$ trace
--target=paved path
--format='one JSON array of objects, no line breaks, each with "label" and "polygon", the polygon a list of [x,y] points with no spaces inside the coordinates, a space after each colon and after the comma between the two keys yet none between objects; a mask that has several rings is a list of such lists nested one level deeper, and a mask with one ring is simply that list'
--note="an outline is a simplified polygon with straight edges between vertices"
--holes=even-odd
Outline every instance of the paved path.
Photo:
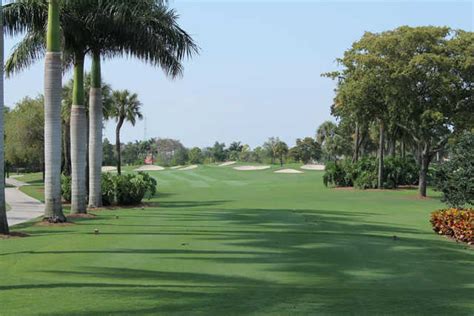
[{"label": "paved path", "polygon": [[38,217],[42,216],[44,212],[44,205],[37,200],[25,194],[19,190],[19,187],[24,186],[29,184],[17,180],[15,179],[9,178],[5,180],[8,185],[15,186],[15,188],[6,188],[5,191],[6,199],[6,203],[12,208],[7,212],[7,216],[8,222],[10,227],[19,224],[29,221]]}]

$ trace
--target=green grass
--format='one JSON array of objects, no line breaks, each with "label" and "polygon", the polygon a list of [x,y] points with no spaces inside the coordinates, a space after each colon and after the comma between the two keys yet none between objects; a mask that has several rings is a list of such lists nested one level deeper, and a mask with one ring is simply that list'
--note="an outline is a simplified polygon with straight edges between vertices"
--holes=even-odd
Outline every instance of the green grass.
[{"label": "green grass", "polygon": [[42,178],[42,173],[28,173],[30,174],[25,174],[21,176],[18,180],[29,184],[28,186],[24,186],[20,188],[20,192],[21,191],[30,196],[34,198],[43,202],[44,202],[44,186]]},{"label": "green grass", "polygon": [[[152,173],[159,181],[159,194],[147,208],[100,211],[93,220],[77,220],[76,225],[61,227],[43,227],[24,225],[17,229],[32,235],[28,238],[0,240],[0,315],[13,315],[182,314],[227,315],[242,314],[313,314],[472,315],[474,310],[474,251],[434,234],[428,221],[430,212],[443,206],[437,198],[419,200],[415,190],[387,191],[382,192],[327,189],[322,184],[322,172],[308,172],[302,175],[274,174],[272,170],[253,172],[238,172],[229,167],[204,166],[192,171],[165,171]],[[97,227],[101,234],[92,234]]]}]

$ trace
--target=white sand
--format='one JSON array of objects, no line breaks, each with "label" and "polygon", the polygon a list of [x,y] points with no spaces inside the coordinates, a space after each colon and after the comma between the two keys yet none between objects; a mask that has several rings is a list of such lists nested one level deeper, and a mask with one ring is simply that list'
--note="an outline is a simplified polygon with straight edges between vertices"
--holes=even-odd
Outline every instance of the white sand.
[{"label": "white sand", "polygon": [[226,162],[219,165],[219,167],[231,166],[232,165],[236,164],[236,161],[228,161],[230,162]]},{"label": "white sand", "polygon": [[298,170],[292,169],[283,169],[275,171],[275,173],[284,174],[301,174],[305,172],[303,172]]},{"label": "white sand", "polygon": [[196,165],[192,165],[187,167],[185,167],[177,170],[182,171],[192,170],[198,168],[198,166]]},{"label": "white sand", "polygon": [[134,170],[136,171],[160,171],[165,170],[165,168],[160,166],[152,165],[144,165],[136,169]]},{"label": "white sand", "polygon": [[232,168],[239,171],[254,171],[270,169],[272,167],[270,166],[241,166],[237,167]]},{"label": "white sand", "polygon": [[301,169],[308,170],[319,171],[323,171],[325,170],[325,166],[324,165],[316,164],[309,164],[301,167]]},{"label": "white sand", "polygon": [[117,172],[117,167],[111,166],[103,166],[102,168],[102,172]]}]

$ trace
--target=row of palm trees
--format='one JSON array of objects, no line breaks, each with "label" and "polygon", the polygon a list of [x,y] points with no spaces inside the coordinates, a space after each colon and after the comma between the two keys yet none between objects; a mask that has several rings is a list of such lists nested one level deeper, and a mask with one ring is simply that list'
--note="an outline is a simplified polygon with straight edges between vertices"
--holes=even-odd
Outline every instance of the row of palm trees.
[{"label": "row of palm trees", "polygon": [[[101,207],[101,197],[102,127],[103,121],[101,86],[101,60],[124,56],[135,57],[163,70],[165,74],[173,78],[181,75],[183,70],[182,61],[198,53],[198,48],[191,36],[178,25],[176,12],[168,7],[166,1],[151,0],[17,0],[3,6],[3,26],[6,34],[14,36],[24,34],[24,38],[15,48],[5,65],[6,75],[11,75],[28,67],[36,61],[45,57],[45,206],[45,217],[56,222],[66,222],[61,203],[61,123],[62,71],[72,68],[74,73],[73,100],[70,117],[72,196],[71,213],[87,213],[86,201],[89,200],[89,207]],[[84,62],[87,56],[92,59],[91,76],[91,87],[89,93],[89,121],[86,116],[84,82]],[[0,233],[8,233],[5,212],[0,207]],[[86,161],[87,145],[89,154],[89,198],[86,197]],[[4,205],[4,189],[0,187],[0,204]],[[3,153],[0,159],[2,167]],[[0,140],[0,145],[3,151],[3,145]]]}]

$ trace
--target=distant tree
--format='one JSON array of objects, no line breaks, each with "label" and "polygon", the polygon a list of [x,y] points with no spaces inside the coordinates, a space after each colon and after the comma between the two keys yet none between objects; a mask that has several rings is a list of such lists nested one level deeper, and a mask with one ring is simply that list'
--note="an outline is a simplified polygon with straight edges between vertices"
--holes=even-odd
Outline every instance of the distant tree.
[{"label": "distant tree", "polygon": [[292,157],[297,161],[300,161],[306,164],[307,163],[313,160],[319,160],[322,154],[321,147],[317,141],[311,137],[307,137],[302,140],[297,138],[296,142],[296,146],[292,148],[291,153]]},{"label": "distant tree", "polygon": [[240,154],[242,151],[244,147],[241,143],[242,142],[235,142],[231,143],[228,149],[228,158],[231,160],[239,160],[240,156]]},{"label": "distant tree", "polygon": [[282,141],[278,141],[275,146],[275,156],[278,157],[279,161],[281,166],[283,166],[284,162],[289,151],[288,145],[284,142]]},{"label": "distant tree", "polygon": [[167,166],[173,165],[177,163],[177,161],[181,161],[181,159],[175,159],[176,154],[180,155],[185,149],[184,145],[178,140],[165,138],[159,138],[154,140],[154,150],[156,153],[157,158],[157,162],[162,165]]},{"label": "distant tree", "polygon": [[266,152],[267,156],[270,157],[272,165],[273,164],[274,164],[277,157],[276,151],[276,147],[280,140],[278,137],[271,137],[264,143],[263,147]]},{"label": "distant tree", "polygon": [[171,165],[175,166],[182,165],[186,164],[188,161],[188,151],[187,149],[183,147],[184,148],[179,148],[179,149],[175,151],[173,157],[171,161]]},{"label": "distant tree", "polygon": [[260,146],[259,146],[255,148],[254,147],[253,153],[255,162],[261,163],[264,161],[266,154],[266,149]]},{"label": "distant tree", "polygon": [[214,145],[211,149],[212,155],[214,162],[222,162],[226,160],[227,158],[227,156],[225,148],[225,143],[220,143],[216,141]]},{"label": "distant tree", "polygon": [[114,151],[114,147],[106,137],[103,142],[103,165],[106,166],[114,165],[116,163],[116,159]]},{"label": "distant tree", "polygon": [[19,102],[14,109],[5,114],[5,157],[13,166],[26,168],[33,171],[43,170],[44,158],[44,99],[42,95],[34,99],[28,97]]},{"label": "distant tree", "polygon": [[252,162],[255,160],[255,156],[253,151],[251,150],[250,146],[246,144],[242,146],[242,149],[239,154],[239,158],[238,160],[246,162]]},{"label": "distant tree", "polygon": [[114,118],[117,122],[116,129],[116,142],[117,164],[117,170],[118,174],[121,174],[121,151],[120,132],[122,127],[125,122],[129,122],[134,126],[136,123],[137,119],[142,120],[143,116],[141,112],[141,103],[138,99],[138,95],[134,93],[133,94],[126,90],[121,91],[114,91],[112,95],[113,104],[110,110],[110,117]]},{"label": "distant tree", "polygon": [[203,155],[202,150],[198,147],[194,147],[189,151],[188,155],[189,163],[192,164],[201,164],[203,161]]},{"label": "distant tree", "polygon": [[352,150],[350,139],[349,139],[339,131],[338,125],[329,121],[322,123],[317,130],[316,137],[317,142],[321,145],[322,151],[322,155],[325,160],[333,161],[344,155],[350,154]]}]

